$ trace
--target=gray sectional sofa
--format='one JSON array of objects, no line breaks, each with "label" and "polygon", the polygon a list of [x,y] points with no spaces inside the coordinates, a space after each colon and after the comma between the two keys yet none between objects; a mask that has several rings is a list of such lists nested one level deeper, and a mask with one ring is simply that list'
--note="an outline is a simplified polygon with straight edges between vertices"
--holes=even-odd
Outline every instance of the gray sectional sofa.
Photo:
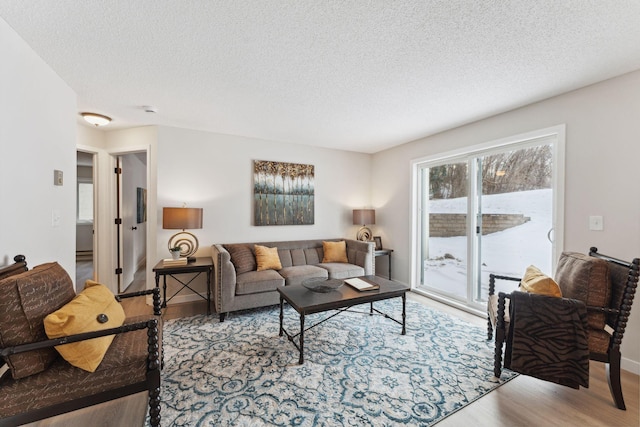
[{"label": "gray sectional sofa", "polygon": [[[215,308],[220,317],[223,322],[227,312],[278,304],[279,296],[276,287],[298,284],[309,278],[318,278],[339,279],[374,274],[374,243],[347,239],[323,239],[276,242],[265,242],[230,244],[215,244],[211,247],[214,266],[214,287],[213,291]],[[256,271],[255,255],[253,249],[255,244],[272,248],[277,247],[282,268],[278,270],[268,270]],[[323,242],[337,242],[345,240],[348,263],[329,262],[323,264]]]}]

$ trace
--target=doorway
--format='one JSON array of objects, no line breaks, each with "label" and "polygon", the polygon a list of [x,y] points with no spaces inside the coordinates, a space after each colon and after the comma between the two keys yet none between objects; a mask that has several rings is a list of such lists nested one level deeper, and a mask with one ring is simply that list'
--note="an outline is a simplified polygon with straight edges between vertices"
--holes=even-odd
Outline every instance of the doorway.
[{"label": "doorway", "polygon": [[492,144],[485,144],[466,151],[414,162],[414,181],[417,191],[414,206],[416,246],[415,253],[414,289],[440,300],[473,310],[482,310],[486,303],[489,273],[520,277],[528,265],[534,264],[549,275],[553,272],[555,257],[562,245],[561,235],[562,177],[564,145],[564,127],[559,127],[550,134],[541,130],[542,135],[531,134],[528,138],[518,137]]},{"label": "doorway", "polygon": [[142,152],[115,155],[116,167],[116,215],[117,265],[116,272],[118,279],[118,292],[143,290],[146,285],[147,231],[147,152]]},{"label": "doorway", "polygon": [[95,239],[95,217],[94,213],[96,204],[94,186],[95,164],[95,154],[77,150],[76,210],[76,291],[83,290],[86,280],[96,280],[96,268],[95,261],[97,257]]}]

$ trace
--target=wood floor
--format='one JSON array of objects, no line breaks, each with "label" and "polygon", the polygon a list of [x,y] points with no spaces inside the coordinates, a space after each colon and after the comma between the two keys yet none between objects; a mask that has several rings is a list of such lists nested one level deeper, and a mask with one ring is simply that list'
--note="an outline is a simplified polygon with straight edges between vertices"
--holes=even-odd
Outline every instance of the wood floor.
[{"label": "wood floor", "polygon": [[[546,382],[522,375],[493,391],[440,422],[437,427],[472,426],[477,427],[548,426],[581,426],[639,427],[640,423],[640,377],[626,371],[622,373],[622,385],[627,411],[618,410],[613,404],[605,375],[604,364],[592,362],[590,368],[590,388],[576,390]],[[110,426],[128,427],[141,425],[146,409],[146,394],[140,394],[86,410],[84,415],[80,411],[29,425],[38,427]],[[164,320],[206,313],[206,301],[169,306],[163,314]],[[484,327],[487,323],[484,319],[468,314],[426,298],[410,293],[409,298],[462,318],[471,323]]]}]

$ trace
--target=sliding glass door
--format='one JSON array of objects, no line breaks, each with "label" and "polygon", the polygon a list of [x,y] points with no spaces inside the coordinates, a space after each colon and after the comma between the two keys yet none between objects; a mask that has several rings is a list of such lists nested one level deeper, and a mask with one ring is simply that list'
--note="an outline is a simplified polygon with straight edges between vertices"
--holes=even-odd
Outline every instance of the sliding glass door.
[{"label": "sliding glass door", "polygon": [[421,179],[426,190],[424,194],[423,225],[424,232],[422,240],[423,262],[420,270],[423,285],[439,293],[458,299],[466,299],[467,295],[466,279],[468,274],[468,238],[468,226],[467,222],[469,170],[468,161],[454,161],[433,165],[421,169]]},{"label": "sliding glass door", "polygon": [[489,273],[516,277],[520,277],[528,266],[533,264],[548,274],[552,274],[552,230],[553,218],[552,157],[552,143],[544,143],[531,147],[518,149],[477,157],[478,173],[478,201],[477,213],[478,227],[476,235],[478,250],[478,270],[480,274],[475,291],[474,299],[478,301],[487,301]]},{"label": "sliding glass door", "polygon": [[463,305],[477,309],[483,306],[487,298],[489,273],[520,277],[528,265],[535,265],[548,274],[552,274],[555,251],[554,240],[554,225],[559,214],[558,203],[561,199],[560,162],[563,145],[556,134],[490,146],[483,146],[469,152],[415,162],[416,201],[415,206],[415,260],[414,289]]}]

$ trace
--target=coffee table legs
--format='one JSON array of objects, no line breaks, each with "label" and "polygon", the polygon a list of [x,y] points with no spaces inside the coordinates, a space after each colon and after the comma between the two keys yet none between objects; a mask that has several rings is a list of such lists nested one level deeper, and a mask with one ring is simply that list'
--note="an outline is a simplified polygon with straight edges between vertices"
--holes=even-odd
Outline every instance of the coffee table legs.
[{"label": "coffee table legs", "polygon": [[304,360],[304,330],[305,316],[304,314],[300,314],[300,324],[299,353],[299,364],[303,364]]},{"label": "coffee table legs", "polygon": [[279,336],[283,336],[286,332],[287,337],[299,350],[299,364],[303,364],[304,360],[303,354],[304,348],[304,331],[305,315],[300,313],[300,326],[299,341],[299,345],[294,342],[295,335],[291,335],[284,330],[284,299],[281,295],[280,300],[280,317]]},{"label": "coffee table legs", "polygon": [[402,293],[402,330],[401,334],[406,336],[406,294]]},{"label": "coffee table legs", "polygon": [[280,312],[279,317],[280,321],[279,336],[283,336],[284,329],[283,326],[283,321],[284,317],[283,312],[284,300],[282,296],[280,296]]},{"label": "coffee table legs", "polygon": [[[300,317],[300,331],[298,334],[292,335],[284,329],[284,299],[281,295],[280,300],[280,311],[279,315],[280,319],[279,332],[279,336],[286,335],[288,339],[299,351],[299,364],[304,364],[304,344],[305,322],[305,313],[299,313]],[[406,335],[406,295],[404,292],[401,296],[402,300],[402,320],[401,322],[373,308],[373,302],[370,303],[370,315],[374,315],[374,311],[393,321],[402,325],[402,335]],[[347,311],[350,307],[338,309],[336,313],[313,325],[308,329],[312,328],[344,311]],[[298,343],[294,342],[296,337],[298,337]]]}]

